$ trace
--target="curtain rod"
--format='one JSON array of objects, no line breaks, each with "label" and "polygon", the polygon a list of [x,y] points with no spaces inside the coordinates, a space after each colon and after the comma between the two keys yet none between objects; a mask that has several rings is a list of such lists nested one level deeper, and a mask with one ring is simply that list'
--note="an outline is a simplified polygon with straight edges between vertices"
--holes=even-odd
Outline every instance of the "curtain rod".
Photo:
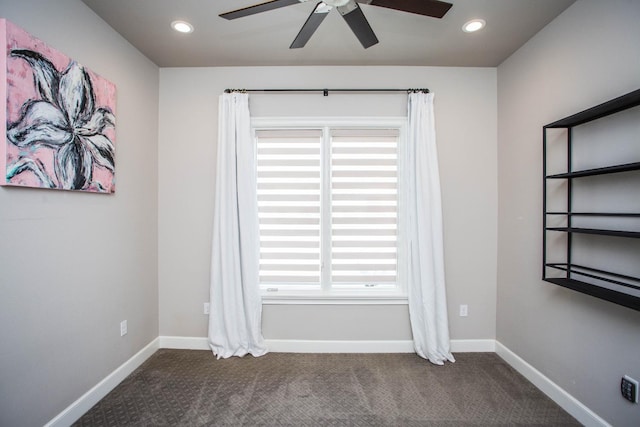
[{"label": "curtain rod", "polygon": [[424,88],[410,89],[332,89],[324,88],[322,89],[225,89],[225,93],[239,92],[242,93],[257,93],[296,92],[322,92],[324,96],[328,96],[330,92],[394,92],[417,93],[415,92],[429,93],[429,89]]}]

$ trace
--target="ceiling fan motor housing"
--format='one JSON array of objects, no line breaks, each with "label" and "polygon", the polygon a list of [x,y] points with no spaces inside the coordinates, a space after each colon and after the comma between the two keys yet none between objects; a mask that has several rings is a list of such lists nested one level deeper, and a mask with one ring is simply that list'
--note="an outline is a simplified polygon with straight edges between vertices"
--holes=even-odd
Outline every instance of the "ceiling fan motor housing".
[{"label": "ceiling fan motor housing", "polygon": [[340,7],[346,5],[351,0],[323,0],[324,3],[330,6],[336,7]]}]

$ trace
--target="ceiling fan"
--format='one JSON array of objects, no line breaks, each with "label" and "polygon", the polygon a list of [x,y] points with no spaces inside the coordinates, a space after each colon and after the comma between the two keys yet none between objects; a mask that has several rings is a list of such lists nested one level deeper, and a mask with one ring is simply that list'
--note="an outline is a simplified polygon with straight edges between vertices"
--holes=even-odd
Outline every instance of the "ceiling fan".
[{"label": "ceiling fan", "polygon": [[[291,45],[291,49],[304,47],[314,33],[331,10],[335,7],[350,27],[365,49],[374,45],[379,42],[376,36],[358,4],[360,3],[438,18],[442,18],[453,4],[436,0],[323,0],[318,3],[306,21]],[[275,9],[309,1],[310,0],[273,0],[218,15],[229,20],[235,19]]]}]

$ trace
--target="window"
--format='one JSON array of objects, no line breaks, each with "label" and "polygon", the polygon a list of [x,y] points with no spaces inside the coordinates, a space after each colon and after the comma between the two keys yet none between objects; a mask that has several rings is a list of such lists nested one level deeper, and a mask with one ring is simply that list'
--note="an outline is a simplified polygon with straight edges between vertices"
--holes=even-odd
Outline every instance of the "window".
[{"label": "window", "polygon": [[260,238],[259,284],[266,295],[278,297],[285,295],[342,297],[347,296],[398,296],[404,294],[398,280],[398,150],[404,123],[395,121],[393,126],[377,124],[360,125],[282,126],[254,125],[257,148],[257,189]]}]

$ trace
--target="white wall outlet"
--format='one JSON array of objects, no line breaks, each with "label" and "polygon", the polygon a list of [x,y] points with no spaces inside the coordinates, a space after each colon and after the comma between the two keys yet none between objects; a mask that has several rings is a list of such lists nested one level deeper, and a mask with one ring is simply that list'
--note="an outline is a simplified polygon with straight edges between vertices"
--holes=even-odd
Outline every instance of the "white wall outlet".
[{"label": "white wall outlet", "polygon": [[120,335],[123,336],[127,334],[127,320],[124,320],[120,322]]},{"label": "white wall outlet", "polygon": [[206,302],[203,305],[203,314],[207,315],[210,314],[210,303]]},{"label": "white wall outlet", "polygon": [[467,317],[468,315],[468,305],[464,304],[461,304],[459,308],[459,316],[462,317]]}]

